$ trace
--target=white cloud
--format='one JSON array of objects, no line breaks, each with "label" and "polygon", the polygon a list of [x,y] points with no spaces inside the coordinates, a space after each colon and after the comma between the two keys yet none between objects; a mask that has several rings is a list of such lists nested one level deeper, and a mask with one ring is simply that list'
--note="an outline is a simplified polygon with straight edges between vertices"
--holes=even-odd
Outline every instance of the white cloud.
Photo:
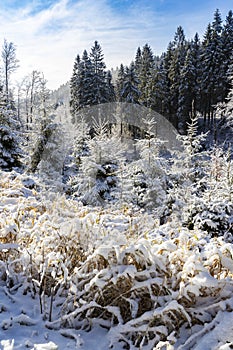
[{"label": "white cloud", "polygon": [[48,8],[37,13],[33,13],[33,3],[19,10],[15,11],[11,10],[6,12],[3,11],[0,17],[3,36],[9,41],[13,41],[17,48],[17,56],[20,61],[20,67],[17,76],[19,78],[35,69],[43,71],[50,88],[55,88],[69,79],[72,73],[73,63],[77,53],[82,54],[84,49],[90,50],[95,40],[98,40],[102,47],[105,55],[105,60],[108,68],[114,67],[122,62],[128,64],[134,57],[137,47],[150,41],[152,29],[152,15],[146,9],[139,14],[136,8],[132,8],[126,13],[120,13],[112,9],[107,1],[103,0],[94,1],[90,0],[80,0],[72,4],[67,0],[60,0]]},{"label": "white cloud", "polygon": [[[48,88],[57,88],[61,84],[66,82],[71,77],[74,60],[77,54],[81,54],[85,48],[88,52],[96,39],[102,46],[108,68],[114,67],[122,63],[129,64],[134,57],[138,46],[143,46],[146,42],[150,44],[155,54],[159,54],[166,49],[168,43],[173,37],[177,26],[182,24],[188,37],[198,31],[201,22],[203,26],[203,16],[192,18],[193,14],[183,14],[175,18],[169,13],[156,13],[151,7],[149,2],[128,2],[127,8],[120,11],[110,6],[111,0],[79,0],[75,1],[59,0],[54,4],[36,13],[35,9],[43,0],[35,0],[19,10],[1,10],[0,15],[1,26],[3,35],[1,39],[5,38],[9,41],[13,41],[17,48],[17,56],[20,61],[20,67],[17,74],[17,80],[29,73],[34,69],[43,71],[48,83]],[[188,33],[185,27],[187,23]]]}]

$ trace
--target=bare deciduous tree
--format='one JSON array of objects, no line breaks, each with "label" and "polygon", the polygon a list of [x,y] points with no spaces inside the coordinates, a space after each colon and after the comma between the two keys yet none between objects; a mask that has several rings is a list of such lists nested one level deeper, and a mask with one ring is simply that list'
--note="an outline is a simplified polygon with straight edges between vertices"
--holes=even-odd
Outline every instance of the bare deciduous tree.
[{"label": "bare deciduous tree", "polygon": [[11,42],[9,42],[5,39],[4,38],[4,43],[2,47],[2,51],[1,55],[3,60],[3,69],[5,84],[5,90],[7,101],[9,100],[9,78],[11,73],[15,71],[18,67],[19,60],[16,57],[16,49],[15,45]]}]

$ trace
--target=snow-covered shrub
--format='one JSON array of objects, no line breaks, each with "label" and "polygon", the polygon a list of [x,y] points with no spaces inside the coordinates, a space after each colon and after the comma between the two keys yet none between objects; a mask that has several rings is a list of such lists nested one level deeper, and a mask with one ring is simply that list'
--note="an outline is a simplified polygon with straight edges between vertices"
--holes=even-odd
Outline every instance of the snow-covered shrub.
[{"label": "snow-covered shrub", "polygon": [[94,124],[94,137],[86,142],[88,150],[84,155],[80,156],[80,164],[78,174],[69,180],[73,188],[74,196],[80,199],[86,205],[103,205],[110,200],[114,200],[115,196],[115,189],[118,183],[117,176],[119,165],[123,158],[124,148],[119,138],[116,134],[108,135],[107,125],[105,121],[99,121]]},{"label": "snow-covered shrub", "polygon": [[0,284],[10,296],[15,293],[22,293],[35,298],[45,319],[47,327],[53,329],[66,328],[80,328],[88,330],[98,325],[108,328],[109,347],[121,341],[125,348],[159,349],[162,343],[175,347],[182,342],[183,348],[191,349],[193,344],[198,341],[198,334],[208,331],[209,327],[216,324],[223,310],[233,311],[232,285],[233,267],[233,250],[231,241],[221,236],[214,237],[198,228],[196,223],[193,230],[184,227],[171,215],[171,221],[159,226],[159,218],[144,211],[139,211],[132,207],[98,209],[89,207],[60,195],[43,191],[43,186],[37,178],[13,173],[0,172]]},{"label": "snow-covered shrub", "polygon": [[14,168],[21,166],[22,151],[19,146],[21,140],[19,134],[19,129],[18,131],[19,126],[16,120],[16,117],[13,111],[7,107],[3,94],[0,87],[0,169],[11,170]]},{"label": "snow-covered shrub", "polygon": [[[231,298],[232,289],[231,282],[226,283],[225,276],[231,276],[233,270],[231,261],[232,251],[231,244],[226,244],[221,240],[212,239],[200,231],[178,230],[165,226],[163,230],[155,229],[138,239],[122,236],[118,241],[112,240],[98,247],[85,261],[80,267],[76,267],[71,277],[70,292],[63,306],[60,318],[47,326],[52,328],[61,327],[89,329],[98,324],[109,329],[109,338],[112,345],[116,342],[123,342],[127,349],[142,347],[146,349],[151,349],[161,341],[174,338],[170,344],[174,344],[174,339],[179,338],[179,331],[184,325],[187,329],[187,337],[191,335],[191,328],[195,325],[202,325],[206,322],[211,322],[222,306],[218,304],[219,295],[223,295],[226,300]],[[207,307],[198,313],[199,306],[205,304]]]},{"label": "snow-covered shrub", "polygon": [[169,193],[170,207],[170,215],[177,218],[180,222],[182,224],[190,228],[196,227],[217,236],[224,235],[229,238],[232,233],[233,213],[232,197],[233,189],[233,179],[231,159],[230,160],[229,154],[225,154],[219,149],[213,149],[209,156],[210,160],[205,166],[205,176],[198,181],[194,182],[189,182],[189,186],[185,185],[185,183],[172,188]]}]

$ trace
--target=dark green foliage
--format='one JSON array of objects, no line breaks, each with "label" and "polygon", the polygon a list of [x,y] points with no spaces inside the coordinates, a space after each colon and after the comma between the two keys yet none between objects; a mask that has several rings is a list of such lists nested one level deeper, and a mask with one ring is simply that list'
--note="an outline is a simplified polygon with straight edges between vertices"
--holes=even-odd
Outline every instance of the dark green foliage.
[{"label": "dark green foliage", "polygon": [[22,157],[22,152],[19,146],[20,140],[18,133],[18,128],[16,118],[14,111],[10,109],[7,105],[4,95],[1,90],[0,95],[0,168],[7,170],[12,170],[12,168],[21,166],[20,158]]},{"label": "dark green foliage", "polygon": [[70,83],[71,97],[70,103],[71,111],[74,121],[76,115],[83,107],[87,106],[91,106],[103,103],[115,101],[115,94],[114,87],[111,81],[112,77],[111,72],[105,70],[106,66],[105,67],[104,59],[101,47],[96,40],[89,55],[86,50],[84,50],[82,58],[78,55],[75,61],[74,65],[73,72]]},{"label": "dark green foliage", "polygon": [[[140,92],[139,102],[147,107],[151,107],[155,110],[168,118],[180,131],[185,132],[191,115],[199,113],[204,116],[204,121],[208,122],[208,125],[213,124],[216,106],[219,102],[223,103],[226,99],[231,87],[229,78],[232,73],[233,61],[233,15],[230,10],[223,25],[221,15],[218,9],[214,13],[213,22],[208,25],[201,43],[197,33],[191,41],[186,40],[183,28],[179,25],[173,39],[169,44],[167,50],[159,59],[155,60],[148,44],[143,47],[137,49],[135,60],[135,72],[138,79],[138,89]],[[118,85],[125,78],[122,69],[119,73]]]},{"label": "dark green foliage", "polygon": [[35,144],[31,158],[30,164],[28,170],[28,172],[32,172],[32,173],[36,172],[37,169],[39,164],[42,159],[44,150],[45,150],[46,145],[48,142],[53,133],[56,126],[56,125],[52,123],[47,120],[43,120],[41,124],[40,136],[38,138]]},{"label": "dark green foliage", "polygon": [[71,110],[73,117],[82,107],[113,101],[136,103],[150,107],[168,118],[180,131],[185,132],[191,115],[201,114],[209,127],[214,123],[216,104],[225,102],[231,87],[229,78],[232,73],[233,61],[233,11],[229,11],[224,24],[222,23],[221,14],[217,8],[212,23],[208,24],[206,31],[201,42],[197,33],[192,40],[186,40],[182,26],[178,27],[173,39],[169,44],[166,52],[159,57],[155,57],[149,45],[145,44],[142,48],[138,47],[134,62],[128,67],[121,64],[119,69],[115,87],[112,83],[111,73],[105,71],[102,49],[96,40],[89,55],[85,50],[82,59],[78,56],[75,62],[73,75],[71,81]]},{"label": "dark green foliage", "polygon": [[124,102],[135,103],[135,104],[139,103],[140,92],[138,89],[139,81],[135,71],[135,67],[134,63],[130,63],[132,64],[128,67],[126,67],[125,77],[122,90],[121,93],[121,97]]},{"label": "dark green foliage", "polygon": [[126,74],[124,65],[122,64],[121,64],[119,69],[116,84],[116,95],[117,99],[119,102],[123,102],[122,92],[123,90],[125,78]]}]

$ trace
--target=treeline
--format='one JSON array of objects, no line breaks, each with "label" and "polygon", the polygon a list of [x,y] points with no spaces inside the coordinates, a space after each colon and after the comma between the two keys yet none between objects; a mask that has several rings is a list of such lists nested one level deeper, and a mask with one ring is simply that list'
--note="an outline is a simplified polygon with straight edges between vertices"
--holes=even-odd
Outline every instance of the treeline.
[{"label": "treeline", "polygon": [[187,40],[182,26],[178,27],[173,39],[168,45],[166,52],[159,57],[155,56],[150,46],[146,44],[141,48],[137,49],[135,58],[129,66],[120,65],[117,71],[117,79],[113,86],[111,72],[106,70],[101,45],[96,41],[89,54],[85,50],[81,58],[78,54],[75,60],[72,77],[70,82],[71,92],[71,112],[74,118],[80,109],[86,106],[115,101],[135,103],[150,107],[165,116],[181,131],[186,131],[186,122],[190,120],[190,116],[199,113],[204,117],[204,123],[210,123],[213,119],[217,104],[225,101],[230,89],[230,77],[232,73],[233,55],[233,14],[230,10],[223,24],[220,11],[216,9],[212,23],[208,25],[201,41],[197,32],[192,40]]}]

